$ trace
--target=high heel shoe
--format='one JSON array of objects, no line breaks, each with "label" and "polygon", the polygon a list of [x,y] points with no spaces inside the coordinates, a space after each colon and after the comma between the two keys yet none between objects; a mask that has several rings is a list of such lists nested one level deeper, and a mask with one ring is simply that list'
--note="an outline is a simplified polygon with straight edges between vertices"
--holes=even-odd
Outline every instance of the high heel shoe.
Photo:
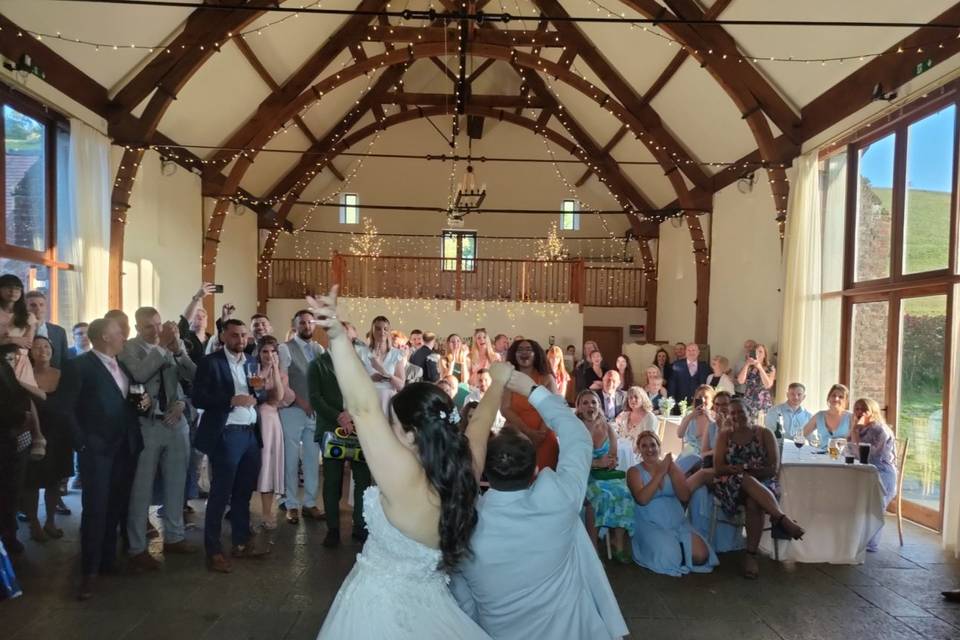
[{"label": "high heel shoe", "polygon": [[805,530],[784,514],[782,514],[772,521],[772,527],[782,533],[782,537],[774,535],[775,538],[801,540],[805,534]]}]

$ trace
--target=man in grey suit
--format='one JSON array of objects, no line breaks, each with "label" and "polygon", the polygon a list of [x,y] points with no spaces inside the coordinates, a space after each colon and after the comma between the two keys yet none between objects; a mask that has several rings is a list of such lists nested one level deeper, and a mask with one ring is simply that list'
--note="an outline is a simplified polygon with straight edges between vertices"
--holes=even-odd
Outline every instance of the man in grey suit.
[{"label": "man in grey suit", "polygon": [[602,381],[602,391],[600,395],[601,404],[601,408],[607,421],[613,421],[621,412],[624,408],[626,392],[620,389],[621,380],[619,373],[615,370],[609,370],[604,375]]},{"label": "man in grey suit", "polygon": [[150,570],[159,568],[160,564],[147,550],[147,522],[157,470],[161,466],[163,486],[164,553],[192,553],[198,549],[185,541],[183,514],[186,469],[190,453],[189,429],[184,413],[185,399],[179,380],[192,381],[197,368],[184,348],[175,322],[162,323],[159,312],[154,307],[142,307],[135,312],[136,337],[126,341],[118,358],[132,376],[131,382],[141,383],[153,402],[146,415],[138,417],[144,445],[137,462],[131,493],[127,525],[129,541],[130,566],[136,570]]},{"label": "man in grey suit", "polygon": [[471,540],[472,556],[461,564],[450,585],[462,608],[495,640],[543,638],[563,638],[589,640],[619,638],[629,633],[597,554],[580,519],[592,457],[592,441],[582,422],[570,410],[563,398],[536,384],[522,373],[514,372],[506,388],[529,399],[548,427],[556,432],[561,447],[556,471],[546,468],[536,474],[536,451],[528,437],[508,426],[490,439],[485,456],[485,470],[491,489],[478,501],[478,523]]},{"label": "man in grey suit", "polygon": [[48,312],[46,295],[41,291],[35,290],[25,293],[25,303],[29,311],[35,316],[38,322],[36,328],[35,335],[45,337],[50,341],[52,348],[52,355],[51,366],[62,371],[64,361],[70,357],[68,353],[68,346],[65,329],[58,325],[47,321]]},{"label": "man in grey suit", "polygon": [[[317,505],[317,495],[319,487],[319,468],[320,444],[315,441],[316,417],[310,399],[308,380],[308,366],[323,350],[322,346],[313,339],[314,315],[309,310],[299,310],[292,319],[292,326],[295,332],[292,339],[282,344],[278,350],[281,368],[287,372],[290,387],[295,393],[294,404],[280,410],[284,439],[285,493],[286,520],[293,525],[299,522],[301,507],[303,516],[319,520],[324,517],[324,513]],[[298,464],[301,458],[301,445],[302,450],[304,489],[302,505],[298,495]]]}]

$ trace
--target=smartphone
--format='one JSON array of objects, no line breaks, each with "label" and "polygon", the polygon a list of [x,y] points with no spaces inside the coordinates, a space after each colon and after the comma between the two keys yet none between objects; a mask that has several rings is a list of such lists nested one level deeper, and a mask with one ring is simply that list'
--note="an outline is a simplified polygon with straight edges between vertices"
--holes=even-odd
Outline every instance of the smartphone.
[{"label": "smartphone", "polygon": [[549,336],[548,341],[550,346],[554,346],[555,344],[555,336]]},{"label": "smartphone", "polygon": [[701,397],[699,397],[694,399],[694,407],[698,409],[703,407],[704,403],[704,399]]},{"label": "smartphone", "polygon": [[756,359],[757,357],[757,353],[756,349],[752,349],[749,354],[749,357],[753,359]]},{"label": "smartphone", "polygon": [[222,284],[214,284],[214,293],[219,293],[217,294],[223,293],[224,289],[224,288]]}]

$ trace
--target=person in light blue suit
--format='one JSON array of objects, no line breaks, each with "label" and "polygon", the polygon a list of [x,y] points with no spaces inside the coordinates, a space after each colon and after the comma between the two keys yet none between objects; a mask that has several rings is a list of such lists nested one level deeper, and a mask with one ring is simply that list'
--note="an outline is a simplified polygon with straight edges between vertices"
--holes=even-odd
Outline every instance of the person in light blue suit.
[{"label": "person in light blue suit", "polygon": [[474,451],[475,460],[485,460],[485,469],[491,488],[478,503],[478,523],[471,541],[472,557],[462,562],[452,577],[451,588],[461,607],[495,640],[546,638],[594,640],[620,638],[629,633],[597,554],[578,515],[584,501],[592,454],[592,441],[582,422],[570,411],[563,398],[536,384],[528,376],[514,371],[506,388],[527,398],[549,428],[555,431],[561,444],[557,469],[544,468],[536,475],[536,450],[528,438],[515,429],[506,427],[490,440],[485,452]]},{"label": "person in light blue suit", "polygon": [[687,518],[682,502],[690,501],[690,493],[683,471],[673,462],[672,453],[660,460],[660,440],[654,432],[643,432],[638,436],[637,445],[642,458],[641,462],[629,470],[627,477],[628,486],[637,504],[634,511],[635,522],[632,540],[634,560],[637,564],[657,573],[679,577],[692,572],[703,573],[710,572],[719,562],[713,550],[702,536],[696,532]]}]

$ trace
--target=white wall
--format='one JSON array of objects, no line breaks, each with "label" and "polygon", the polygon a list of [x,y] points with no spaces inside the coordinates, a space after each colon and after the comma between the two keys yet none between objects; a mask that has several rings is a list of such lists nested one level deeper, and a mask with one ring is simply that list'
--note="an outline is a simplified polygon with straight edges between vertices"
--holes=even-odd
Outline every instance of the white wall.
[{"label": "white wall", "polygon": [[[132,316],[134,310],[141,306],[155,306],[165,319],[177,319],[201,281],[201,242],[204,235],[200,177],[178,166],[170,176],[162,175],[159,155],[151,150],[145,154],[131,196],[125,233],[122,289],[124,310]],[[112,170],[115,174],[124,150],[115,146],[111,150]]]},{"label": "white wall", "polygon": [[[693,340],[696,311],[696,268],[689,231],[685,219],[679,228],[674,226],[675,222],[668,221],[661,224],[658,251],[657,324],[657,340],[671,342],[681,341],[686,342]],[[705,238],[709,241],[711,215],[704,215],[699,217]]]},{"label": "white wall", "polygon": [[[220,234],[220,242],[216,262],[216,283],[223,285],[224,290],[223,294],[215,294],[213,305],[215,316],[219,316],[221,306],[229,301],[236,306],[236,317],[245,320],[257,311],[257,268],[259,236],[257,226],[257,218],[254,212],[248,210],[242,215],[228,214]],[[206,219],[213,210],[215,200],[204,198],[204,213]]]}]

